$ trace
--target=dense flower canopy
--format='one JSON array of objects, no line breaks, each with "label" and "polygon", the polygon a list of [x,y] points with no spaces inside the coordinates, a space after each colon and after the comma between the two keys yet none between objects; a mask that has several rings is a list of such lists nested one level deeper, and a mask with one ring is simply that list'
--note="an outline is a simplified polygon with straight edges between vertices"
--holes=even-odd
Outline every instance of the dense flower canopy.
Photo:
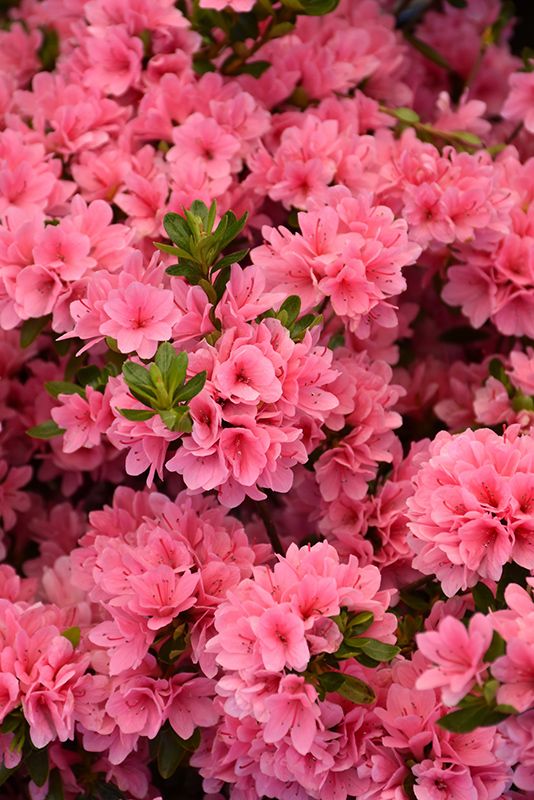
[{"label": "dense flower canopy", "polygon": [[534,58],[510,43],[517,20],[512,4],[495,0],[7,0],[0,32],[0,788],[2,800],[514,800],[533,798],[534,767]]}]

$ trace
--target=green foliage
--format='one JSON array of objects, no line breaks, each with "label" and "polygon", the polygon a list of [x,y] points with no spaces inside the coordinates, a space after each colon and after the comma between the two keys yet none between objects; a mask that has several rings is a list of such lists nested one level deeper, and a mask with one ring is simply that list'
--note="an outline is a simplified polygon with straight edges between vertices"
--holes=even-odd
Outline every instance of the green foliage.
[{"label": "green foliage", "polygon": [[197,728],[189,739],[185,740],[176,734],[170,725],[167,723],[158,734],[154,743],[158,771],[162,778],[169,779],[175,772],[178,767],[188,758],[190,754],[196,750],[200,742],[200,733]]},{"label": "green foliage", "polygon": [[22,325],[20,331],[20,344],[22,348],[26,348],[31,345],[46,326],[51,319],[51,314],[38,318],[26,320]]},{"label": "green foliage", "polygon": [[318,676],[318,682],[323,694],[332,693],[334,692],[346,698],[352,702],[359,705],[368,705],[373,703],[376,698],[374,692],[370,686],[364,682],[353,676],[345,673],[329,671],[323,673]]},{"label": "green foliage", "polygon": [[148,408],[144,409],[119,409],[120,413],[126,418],[132,421],[140,421],[147,420],[158,414],[166,426],[171,430],[177,432],[188,432],[192,429],[187,403],[203,390],[206,379],[206,371],[201,372],[186,381],[188,357],[185,352],[177,353],[168,341],[160,345],[155,356],[155,361],[146,366],[127,360],[123,365],[122,374],[133,396]]},{"label": "green foliage", "polygon": [[46,440],[62,434],[65,431],[57,425],[53,420],[48,420],[30,428],[26,432],[29,436],[33,438]]}]

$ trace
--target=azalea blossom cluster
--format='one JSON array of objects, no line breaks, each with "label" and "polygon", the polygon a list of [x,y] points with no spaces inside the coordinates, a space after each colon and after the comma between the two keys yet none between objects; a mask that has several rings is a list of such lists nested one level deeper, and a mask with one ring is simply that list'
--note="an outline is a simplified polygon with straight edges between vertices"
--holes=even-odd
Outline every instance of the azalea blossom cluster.
[{"label": "azalea blossom cluster", "polygon": [[0,793],[5,800],[263,800],[519,800],[531,797],[534,755],[534,58],[513,39],[517,12],[505,0],[86,0],[16,0],[8,3],[0,30]]}]

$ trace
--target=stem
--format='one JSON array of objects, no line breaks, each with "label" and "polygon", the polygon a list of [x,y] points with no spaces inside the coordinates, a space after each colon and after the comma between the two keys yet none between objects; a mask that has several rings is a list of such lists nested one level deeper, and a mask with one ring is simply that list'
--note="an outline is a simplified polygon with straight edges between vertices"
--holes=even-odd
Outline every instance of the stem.
[{"label": "stem", "polygon": [[506,142],[507,145],[512,143],[512,142],[517,136],[521,131],[524,123],[521,120],[516,126],[510,135],[507,137]]},{"label": "stem", "polygon": [[265,502],[253,501],[253,505],[254,509],[264,525],[270,542],[274,552],[281,555],[284,555],[284,549],[281,543],[274,523],[266,507]]}]

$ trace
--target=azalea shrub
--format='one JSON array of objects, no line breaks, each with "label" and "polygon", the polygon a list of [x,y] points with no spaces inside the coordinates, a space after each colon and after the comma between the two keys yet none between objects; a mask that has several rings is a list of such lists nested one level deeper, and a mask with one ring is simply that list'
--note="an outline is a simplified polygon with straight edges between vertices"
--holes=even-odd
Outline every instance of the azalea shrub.
[{"label": "azalea shrub", "polygon": [[5,800],[529,800],[534,782],[534,52],[511,45],[517,13],[509,2],[473,0],[6,0],[0,40],[0,795]]}]

